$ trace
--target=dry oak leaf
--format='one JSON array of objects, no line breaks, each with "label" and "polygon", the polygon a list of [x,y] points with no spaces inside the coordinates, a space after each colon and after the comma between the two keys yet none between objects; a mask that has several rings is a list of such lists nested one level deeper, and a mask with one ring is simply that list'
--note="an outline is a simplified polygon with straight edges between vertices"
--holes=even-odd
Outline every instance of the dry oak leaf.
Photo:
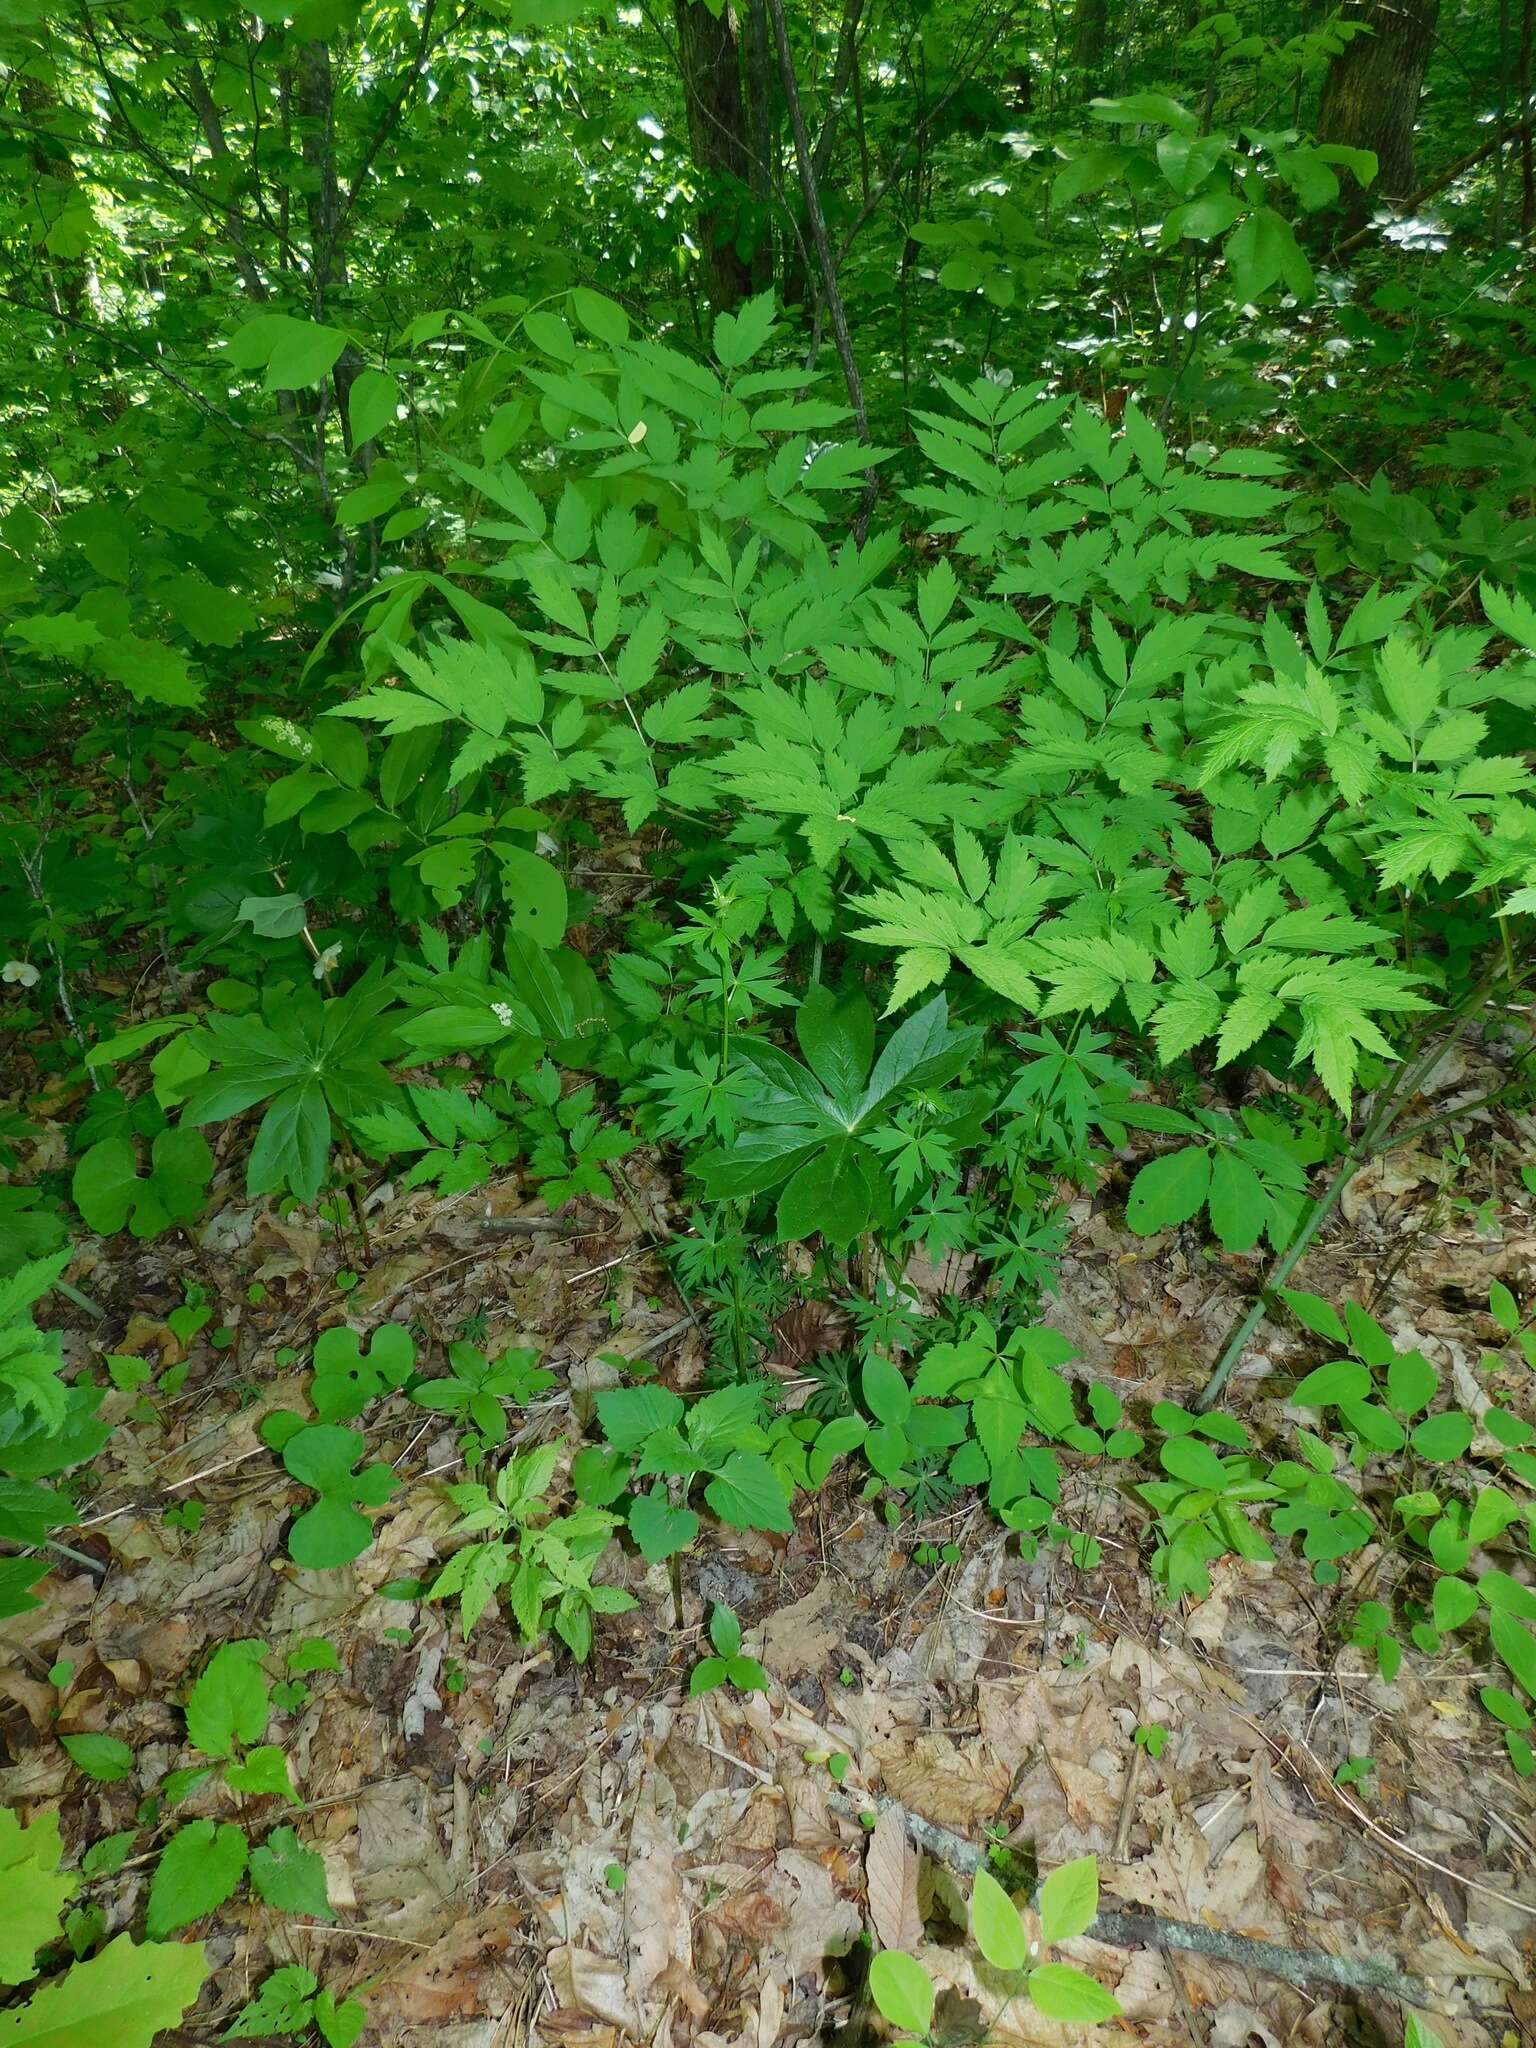
[{"label": "dry oak leaf", "polygon": [[501,2015],[511,2002],[515,1989],[507,1959],[509,1951],[524,1947],[517,1907],[501,1902],[459,1922],[436,1943],[391,1974],[367,1994],[370,2027],[391,2021],[400,2026]]},{"label": "dry oak leaf", "polygon": [[879,1764],[886,1789],[911,1810],[936,1823],[964,1833],[994,1816],[1008,1790],[1009,1772],[998,1759],[980,1754],[975,1744],[963,1750],[948,1736],[935,1730],[910,1739],[899,1738],[876,1745],[872,1753]]},{"label": "dry oak leaf", "polygon": [[824,1618],[837,1590],[825,1575],[807,1595],[768,1618],[762,1628],[762,1663],[774,1677],[787,1682],[820,1667],[836,1647],[840,1633],[834,1620]]}]

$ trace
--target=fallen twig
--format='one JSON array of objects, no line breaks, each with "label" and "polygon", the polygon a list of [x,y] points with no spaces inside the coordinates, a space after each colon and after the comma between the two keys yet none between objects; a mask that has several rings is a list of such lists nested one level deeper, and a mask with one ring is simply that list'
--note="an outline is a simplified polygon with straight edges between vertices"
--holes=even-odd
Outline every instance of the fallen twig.
[{"label": "fallen twig", "polygon": [[[1347,1989],[1380,1992],[1421,2008],[1432,2002],[1424,1984],[1400,1973],[1392,1964],[1373,1958],[1349,1958],[1314,1950],[1301,1950],[1139,1910],[1119,1910],[1111,1900],[1109,1910],[1101,1911],[1085,1931],[1085,1938],[1122,1948],[1176,1949],[1241,1968],[1253,1969],[1297,1987],[1323,1983]],[[919,1816],[887,1796],[873,1794],[861,1802],[839,1793],[832,1804],[853,1815],[868,1806],[901,1812],[914,1842],[933,1858],[962,1875],[972,1876],[989,1862],[989,1851]]]}]

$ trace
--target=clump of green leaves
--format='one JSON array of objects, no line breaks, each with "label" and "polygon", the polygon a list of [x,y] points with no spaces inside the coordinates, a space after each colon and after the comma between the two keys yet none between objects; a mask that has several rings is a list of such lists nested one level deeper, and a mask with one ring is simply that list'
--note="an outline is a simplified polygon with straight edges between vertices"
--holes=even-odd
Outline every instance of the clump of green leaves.
[{"label": "clump of green leaves", "polygon": [[694,1665],[689,1681],[689,1696],[693,1698],[728,1684],[743,1692],[768,1690],[767,1676],[758,1660],[742,1654],[742,1628],[734,1610],[723,1602],[712,1605],[709,1624],[709,1635],[715,1654],[701,1659]]},{"label": "clump of green leaves", "polygon": [[[1093,1978],[1069,1965],[1038,1959],[1041,1950],[1089,1931],[1098,1911],[1097,1859],[1090,1856],[1060,1867],[1043,1882],[1038,1897],[1038,1934],[1033,1934],[1005,1888],[984,1868],[975,1874],[970,1905],[971,1936],[985,1963],[1000,1974],[1010,1996],[1023,1994],[1046,2019],[1075,2024],[1091,2024],[1115,2018],[1121,2010],[1114,1996]],[[898,1950],[886,1950],[874,1957],[869,1974],[870,1991],[880,2012],[904,2039],[930,2042],[936,1997],[934,1982],[920,1962]]]},{"label": "clump of green leaves", "polygon": [[550,1444],[509,1458],[489,1484],[457,1484],[446,1489],[461,1517],[454,1533],[469,1538],[449,1558],[426,1595],[431,1600],[457,1598],[465,1636],[499,1595],[526,1641],[534,1641],[551,1628],[582,1661],[592,1649],[594,1615],[625,1612],[637,1603],[624,1589],[594,1581],[593,1573],[612,1540],[619,1519],[596,1506],[581,1506],[564,1515],[555,1513],[547,1496],[560,1458],[560,1445]]}]

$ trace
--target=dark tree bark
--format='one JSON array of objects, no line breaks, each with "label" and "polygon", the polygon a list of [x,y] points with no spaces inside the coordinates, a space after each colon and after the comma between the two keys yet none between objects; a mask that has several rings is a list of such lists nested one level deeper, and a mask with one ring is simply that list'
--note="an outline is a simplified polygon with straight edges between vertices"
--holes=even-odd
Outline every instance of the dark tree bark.
[{"label": "dark tree bark", "polygon": [[1366,217],[1372,195],[1403,202],[1416,190],[1415,131],[1420,94],[1434,43],[1439,0],[1366,0],[1345,10],[1344,21],[1364,23],[1370,32],[1356,35],[1332,62],[1323,86],[1317,133],[1321,142],[1375,151],[1379,173],[1369,195],[1345,177],[1346,208],[1355,226]]},{"label": "dark tree bark", "polygon": [[1521,239],[1528,245],[1536,228],[1536,141],[1533,137],[1531,122],[1533,43],[1536,39],[1536,0],[1524,0],[1519,60],[1518,88],[1524,126],[1521,138]]},{"label": "dark tree bark", "polygon": [[1107,82],[1108,30],[1108,0],[1077,0],[1072,19],[1072,63],[1079,76],[1082,91],[1089,97],[1102,96]]},{"label": "dark tree bark", "polygon": [[752,293],[754,282],[753,265],[738,249],[738,209],[733,192],[750,188],[750,156],[735,33],[728,7],[715,16],[704,0],[675,0],[674,8],[687,121],[693,159],[707,186],[698,222],[710,298],[715,310],[730,310]]}]

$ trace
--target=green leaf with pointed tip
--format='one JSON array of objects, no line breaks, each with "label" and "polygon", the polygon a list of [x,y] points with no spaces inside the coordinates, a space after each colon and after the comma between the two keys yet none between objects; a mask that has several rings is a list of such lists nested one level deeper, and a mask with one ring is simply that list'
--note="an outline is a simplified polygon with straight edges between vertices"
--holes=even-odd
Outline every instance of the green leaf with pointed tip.
[{"label": "green leaf with pointed tip", "polygon": [[237,1748],[259,1743],[266,1730],[270,1708],[269,1686],[262,1668],[267,1652],[266,1645],[251,1639],[223,1643],[216,1649],[189,1694],[185,1710],[189,1743],[209,1757],[232,1758]]},{"label": "green leaf with pointed tip", "polygon": [[225,1773],[225,1783],[234,1791],[257,1797],[268,1796],[277,1797],[296,1805],[300,1803],[289,1779],[286,1755],[283,1749],[275,1745],[263,1745],[252,1750],[242,1761],[229,1765]]},{"label": "green leaf with pointed tip", "polygon": [[27,2004],[0,2015],[0,2043],[5,2048],[119,2048],[147,2048],[165,2030],[174,2028],[198,1997],[209,1971],[201,1943],[139,1944],[123,1933],[96,1955],[74,1965],[36,1990]]},{"label": "green leaf with pointed tip", "polygon": [[1126,1206],[1126,1223],[1136,1234],[1145,1236],[1192,1219],[1206,1202],[1211,1190],[1211,1158],[1207,1147],[1193,1146],[1157,1157],[1141,1169],[1131,1187]]},{"label": "green leaf with pointed tip", "polygon": [[246,1870],[249,1848],[245,1832],[235,1825],[206,1819],[190,1822],[173,1837],[160,1857],[151,1884],[146,1915],[146,1930],[154,1940],[162,1939],[221,1906],[234,1892]]},{"label": "green leaf with pointed tip", "polygon": [[897,1950],[884,1950],[871,1961],[868,1980],[870,1993],[883,2017],[892,2025],[910,2035],[925,2036],[933,2016],[935,1988],[926,1971],[915,1959]]},{"label": "green leaf with pointed tip", "polygon": [[1010,1971],[1023,1969],[1029,1962],[1029,1943],[1019,1911],[1000,1883],[985,1870],[978,1870],[974,1881],[970,1912],[972,1933],[984,1958],[995,1968]]},{"label": "green leaf with pointed tip", "polygon": [[273,1829],[264,1842],[251,1856],[250,1870],[253,1889],[265,1903],[283,1912],[302,1913],[327,1921],[336,1917],[329,1903],[324,1862],[320,1854],[301,1845],[293,1829],[285,1826]]},{"label": "green leaf with pointed tip", "polygon": [[1074,1860],[1051,1872],[1042,1886],[1039,1898],[1041,1940],[1049,1946],[1080,1935],[1090,1926],[1098,1911],[1098,1878],[1096,1857],[1089,1855]]},{"label": "green leaf with pointed tip", "polygon": [[121,1739],[103,1734],[61,1735],[61,1744],[77,1767],[89,1778],[102,1783],[112,1783],[128,1778],[134,1767],[134,1755],[129,1746]]},{"label": "green leaf with pointed tip", "polygon": [[646,1562],[653,1565],[689,1547],[696,1540],[700,1521],[694,1511],[672,1507],[663,1486],[658,1485],[648,1494],[637,1495],[629,1508],[628,1526]]},{"label": "green leaf with pointed tip", "polygon": [[1046,1962],[1031,1972],[1028,1982],[1030,1999],[1042,2016],[1075,2025],[1100,2023],[1118,2016],[1121,2009],[1115,1996],[1095,1979],[1068,1965]]},{"label": "green leaf with pointed tip", "polygon": [[730,1526],[791,1534],[793,1527],[782,1484],[773,1466],[759,1453],[739,1450],[732,1452],[705,1488],[705,1498],[712,1511]]}]

